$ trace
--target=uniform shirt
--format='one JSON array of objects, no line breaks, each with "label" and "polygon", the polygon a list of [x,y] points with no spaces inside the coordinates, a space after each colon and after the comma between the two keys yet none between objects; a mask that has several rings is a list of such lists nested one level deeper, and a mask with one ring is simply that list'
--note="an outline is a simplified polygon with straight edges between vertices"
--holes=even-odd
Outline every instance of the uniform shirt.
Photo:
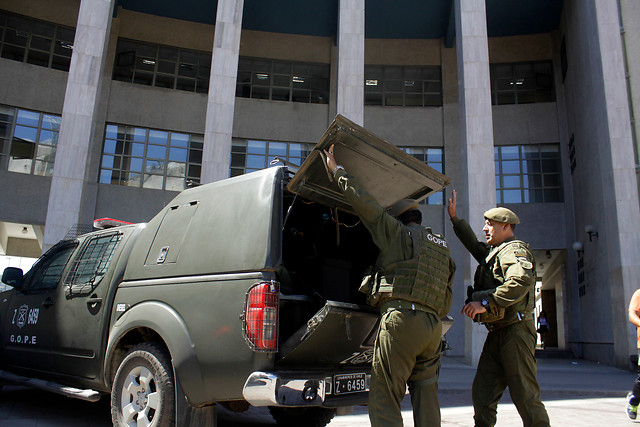
[{"label": "uniform shirt", "polygon": [[485,260],[491,266],[496,285],[495,289],[474,292],[473,300],[478,301],[484,298],[489,300],[490,306],[494,305],[498,307],[507,309],[504,320],[495,323],[510,322],[515,320],[516,312],[524,312],[532,308],[528,302],[533,299],[535,280],[535,261],[532,254],[524,244],[514,238],[509,239],[497,246],[492,247],[485,243],[478,241],[469,224],[464,220],[456,217],[452,220],[454,231],[464,245],[472,254],[476,260]]},{"label": "uniform shirt", "polygon": [[[630,301],[629,307],[629,311],[640,311],[640,289],[639,289],[634,292],[634,293]],[[637,348],[640,349],[640,328],[636,327],[637,335]]]},{"label": "uniform shirt", "polygon": [[[365,188],[361,186],[356,178],[350,175],[343,169],[338,169],[335,175],[339,187],[371,235],[374,242],[380,251],[377,261],[377,266],[383,269],[393,263],[409,259],[413,257],[413,243],[407,227],[398,220],[390,215],[386,211]],[[452,287],[453,273],[455,269],[453,262],[450,257],[450,275],[447,287],[445,306],[445,313],[449,312],[452,299]]]}]

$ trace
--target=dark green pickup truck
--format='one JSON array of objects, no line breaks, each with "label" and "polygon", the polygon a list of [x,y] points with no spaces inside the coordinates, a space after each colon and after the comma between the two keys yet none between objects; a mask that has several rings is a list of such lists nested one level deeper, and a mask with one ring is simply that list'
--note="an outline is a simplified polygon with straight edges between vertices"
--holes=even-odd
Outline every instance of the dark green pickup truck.
[{"label": "dark green pickup truck", "polygon": [[6,268],[1,280],[14,288],[0,294],[0,381],[26,384],[90,401],[110,394],[113,425],[215,425],[215,403],[237,411],[253,406],[268,406],[279,425],[325,426],[339,407],[366,403],[373,343],[379,316],[357,291],[365,270],[374,263],[378,252],[368,233],[353,214],[324,166],[322,149],[332,144],[346,169],[358,175],[384,207],[406,197],[423,198],[449,184],[446,177],[339,115],[305,162],[295,174],[283,165],[183,191],[147,224],[132,224],[99,230],[55,245],[25,274],[17,268]]}]

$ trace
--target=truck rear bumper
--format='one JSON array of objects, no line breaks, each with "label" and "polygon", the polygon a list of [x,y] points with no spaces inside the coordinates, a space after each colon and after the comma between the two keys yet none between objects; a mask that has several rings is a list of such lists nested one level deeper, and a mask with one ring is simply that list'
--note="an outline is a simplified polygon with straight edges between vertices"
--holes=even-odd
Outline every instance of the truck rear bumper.
[{"label": "truck rear bumper", "polygon": [[316,406],[334,407],[367,404],[370,376],[368,372],[360,375],[364,375],[365,387],[355,392],[345,392],[335,393],[334,377],[330,375],[321,375],[317,373],[285,372],[270,372],[256,371],[249,376],[243,388],[243,396],[252,406],[283,406],[287,407]]}]

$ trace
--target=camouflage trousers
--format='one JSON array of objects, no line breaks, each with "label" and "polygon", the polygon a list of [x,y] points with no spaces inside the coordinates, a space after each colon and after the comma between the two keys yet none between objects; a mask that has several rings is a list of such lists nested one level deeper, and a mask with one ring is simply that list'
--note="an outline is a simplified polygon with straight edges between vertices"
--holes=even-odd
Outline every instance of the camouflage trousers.
[{"label": "camouflage trousers", "polygon": [[382,314],[380,327],[375,344],[369,399],[369,415],[372,427],[394,427],[403,425],[401,410],[401,403],[405,395],[408,383],[413,409],[414,427],[440,426],[440,412],[438,400],[438,377],[440,364],[442,323],[437,316],[428,312],[399,309],[390,309]]},{"label": "camouflage trousers", "polygon": [[497,405],[504,391],[508,386],[511,398],[519,413],[525,427],[545,427],[550,425],[548,415],[540,397],[540,389],[537,381],[536,362],[534,355],[536,338],[536,331],[532,320],[519,322],[502,328],[495,331],[489,332],[480,357],[472,389],[475,427],[490,427],[495,425],[497,418]]}]

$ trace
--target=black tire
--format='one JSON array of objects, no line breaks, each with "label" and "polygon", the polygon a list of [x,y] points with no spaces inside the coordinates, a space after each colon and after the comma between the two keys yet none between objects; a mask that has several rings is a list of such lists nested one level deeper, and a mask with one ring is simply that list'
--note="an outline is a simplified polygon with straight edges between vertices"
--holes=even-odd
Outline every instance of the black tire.
[{"label": "black tire", "polygon": [[276,407],[270,406],[269,410],[273,418],[276,422],[278,426],[285,427],[298,427],[302,426],[309,427],[323,427],[327,425],[335,415],[336,410],[331,408],[313,407]]},{"label": "black tire", "polygon": [[174,425],[175,411],[175,390],[171,360],[169,353],[163,346],[157,343],[141,343],[131,348],[119,366],[114,379],[111,396],[111,411],[113,425],[119,427],[142,425],[136,422],[141,417],[146,417],[145,423],[151,427],[169,427]]}]

